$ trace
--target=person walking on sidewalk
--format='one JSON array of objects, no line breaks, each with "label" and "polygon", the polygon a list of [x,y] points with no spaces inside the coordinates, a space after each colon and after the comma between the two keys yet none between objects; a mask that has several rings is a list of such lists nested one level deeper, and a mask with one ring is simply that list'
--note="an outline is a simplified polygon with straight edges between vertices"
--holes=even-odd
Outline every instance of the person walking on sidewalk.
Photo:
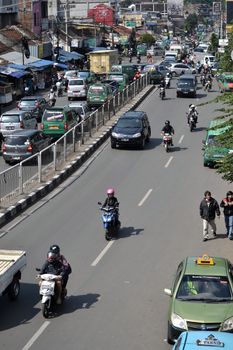
[{"label": "person walking on sidewalk", "polygon": [[216,214],[220,219],[220,211],[218,203],[211,195],[211,191],[205,191],[204,195],[204,199],[201,201],[200,206],[200,215],[203,221],[203,241],[207,241],[209,237],[208,234],[209,226],[211,227],[212,233],[215,238],[216,236],[216,227],[215,220]]},{"label": "person walking on sidewalk", "polygon": [[233,193],[232,191],[228,191],[226,194],[226,198],[225,198],[221,201],[220,205],[223,209],[224,216],[225,220],[226,232],[227,235],[230,240],[233,240]]}]

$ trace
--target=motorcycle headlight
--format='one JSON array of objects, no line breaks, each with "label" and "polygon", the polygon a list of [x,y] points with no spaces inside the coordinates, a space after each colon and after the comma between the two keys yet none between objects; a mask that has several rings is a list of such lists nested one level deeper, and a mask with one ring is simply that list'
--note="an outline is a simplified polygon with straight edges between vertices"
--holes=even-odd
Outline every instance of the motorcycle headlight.
[{"label": "motorcycle headlight", "polygon": [[141,137],[141,133],[137,133],[131,136],[134,138],[136,138]]},{"label": "motorcycle headlight", "polygon": [[112,136],[117,138],[118,136],[119,138],[119,134],[115,133],[117,132],[112,132]]},{"label": "motorcycle headlight", "polygon": [[228,331],[233,329],[233,317],[231,317],[229,318],[223,322],[220,328],[220,331]]},{"label": "motorcycle headlight", "polygon": [[186,320],[185,320],[181,317],[178,315],[174,313],[172,313],[171,318],[172,325],[177,328],[186,330],[188,329],[187,326]]}]

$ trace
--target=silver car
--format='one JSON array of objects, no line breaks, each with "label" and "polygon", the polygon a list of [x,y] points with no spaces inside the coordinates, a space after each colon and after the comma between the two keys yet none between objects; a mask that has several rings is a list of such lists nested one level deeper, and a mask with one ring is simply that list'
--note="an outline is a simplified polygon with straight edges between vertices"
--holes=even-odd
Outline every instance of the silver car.
[{"label": "silver car", "polygon": [[79,118],[78,122],[82,121],[83,120],[87,119],[91,112],[91,111],[87,103],[88,102],[74,102],[69,104],[69,107],[76,112]]},{"label": "silver car", "polygon": [[186,64],[182,63],[170,63],[172,64],[168,67],[167,67],[170,71],[173,77],[174,76],[178,76],[182,74],[196,74],[196,70],[190,66]]},{"label": "silver car", "polygon": [[37,129],[37,121],[36,117],[32,112],[28,111],[24,111],[16,109],[9,111],[2,114],[0,118],[0,132],[1,130],[3,136],[8,136],[6,135],[13,133],[11,132],[15,130],[26,129]]},{"label": "silver car", "polygon": [[67,92],[68,100],[70,100],[72,98],[86,98],[87,96],[87,87],[86,80],[81,78],[71,78],[68,83]]}]

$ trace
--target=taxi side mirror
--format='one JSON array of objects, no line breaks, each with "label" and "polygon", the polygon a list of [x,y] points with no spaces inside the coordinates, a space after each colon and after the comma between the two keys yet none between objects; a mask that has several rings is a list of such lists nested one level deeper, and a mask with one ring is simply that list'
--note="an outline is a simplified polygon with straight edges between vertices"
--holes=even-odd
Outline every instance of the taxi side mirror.
[{"label": "taxi side mirror", "polygon": [[165,294],[169,296],[172,296],[172,292],[171,289],[165,288],[164,291]]}]

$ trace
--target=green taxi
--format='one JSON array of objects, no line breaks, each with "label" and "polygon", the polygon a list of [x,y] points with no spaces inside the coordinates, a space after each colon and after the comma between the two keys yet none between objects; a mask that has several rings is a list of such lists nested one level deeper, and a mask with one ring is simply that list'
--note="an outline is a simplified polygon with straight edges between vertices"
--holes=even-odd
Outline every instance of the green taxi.
[{"label": "green taxi", "polygon": [[116,72],[120,73],[127,74],[129,79],[129,82],[132,82],[136,73],[138,70],[137,66],[138,65],[129,63],[130,64],[125,63],[121,65],[112,65],[111,70],[111,72]]},{"label": "green taxi", "polygon": [[203,141],[203,151],[204,149],[203,158],[203,165],[206,167],[212,167],[219,163],[221,163],[224,157],[229,154],[230,150],[229,148],[223,147],[217,143],[216,137],[222,134],[228,130],[230,128],[227,126],[223,126],[226,120],[222,119],[216,119],[212,121],[211,121],[206,135],[206,139],[204,140]]},{"label": "green taxi", "polygon": [[200,257],[186,257],[178,266],[172,288],[170,289],[163,289],[165,293],[170,296],[170,304],[168,316],[168,330],[167,339],[168,343],[174,343],[179,336],[184,331],[202,331],[200,330],[233,332],[233,267],[229,260],[219,257],[210,257],[206,254]]},{"label": "green taxi", "polygon": [[99,107],[112,98],[113,98],[113,92],[109,84],[96,83],[96,84],[91,85],[88,91],[87,96],[87,103],[89,107]]}]

